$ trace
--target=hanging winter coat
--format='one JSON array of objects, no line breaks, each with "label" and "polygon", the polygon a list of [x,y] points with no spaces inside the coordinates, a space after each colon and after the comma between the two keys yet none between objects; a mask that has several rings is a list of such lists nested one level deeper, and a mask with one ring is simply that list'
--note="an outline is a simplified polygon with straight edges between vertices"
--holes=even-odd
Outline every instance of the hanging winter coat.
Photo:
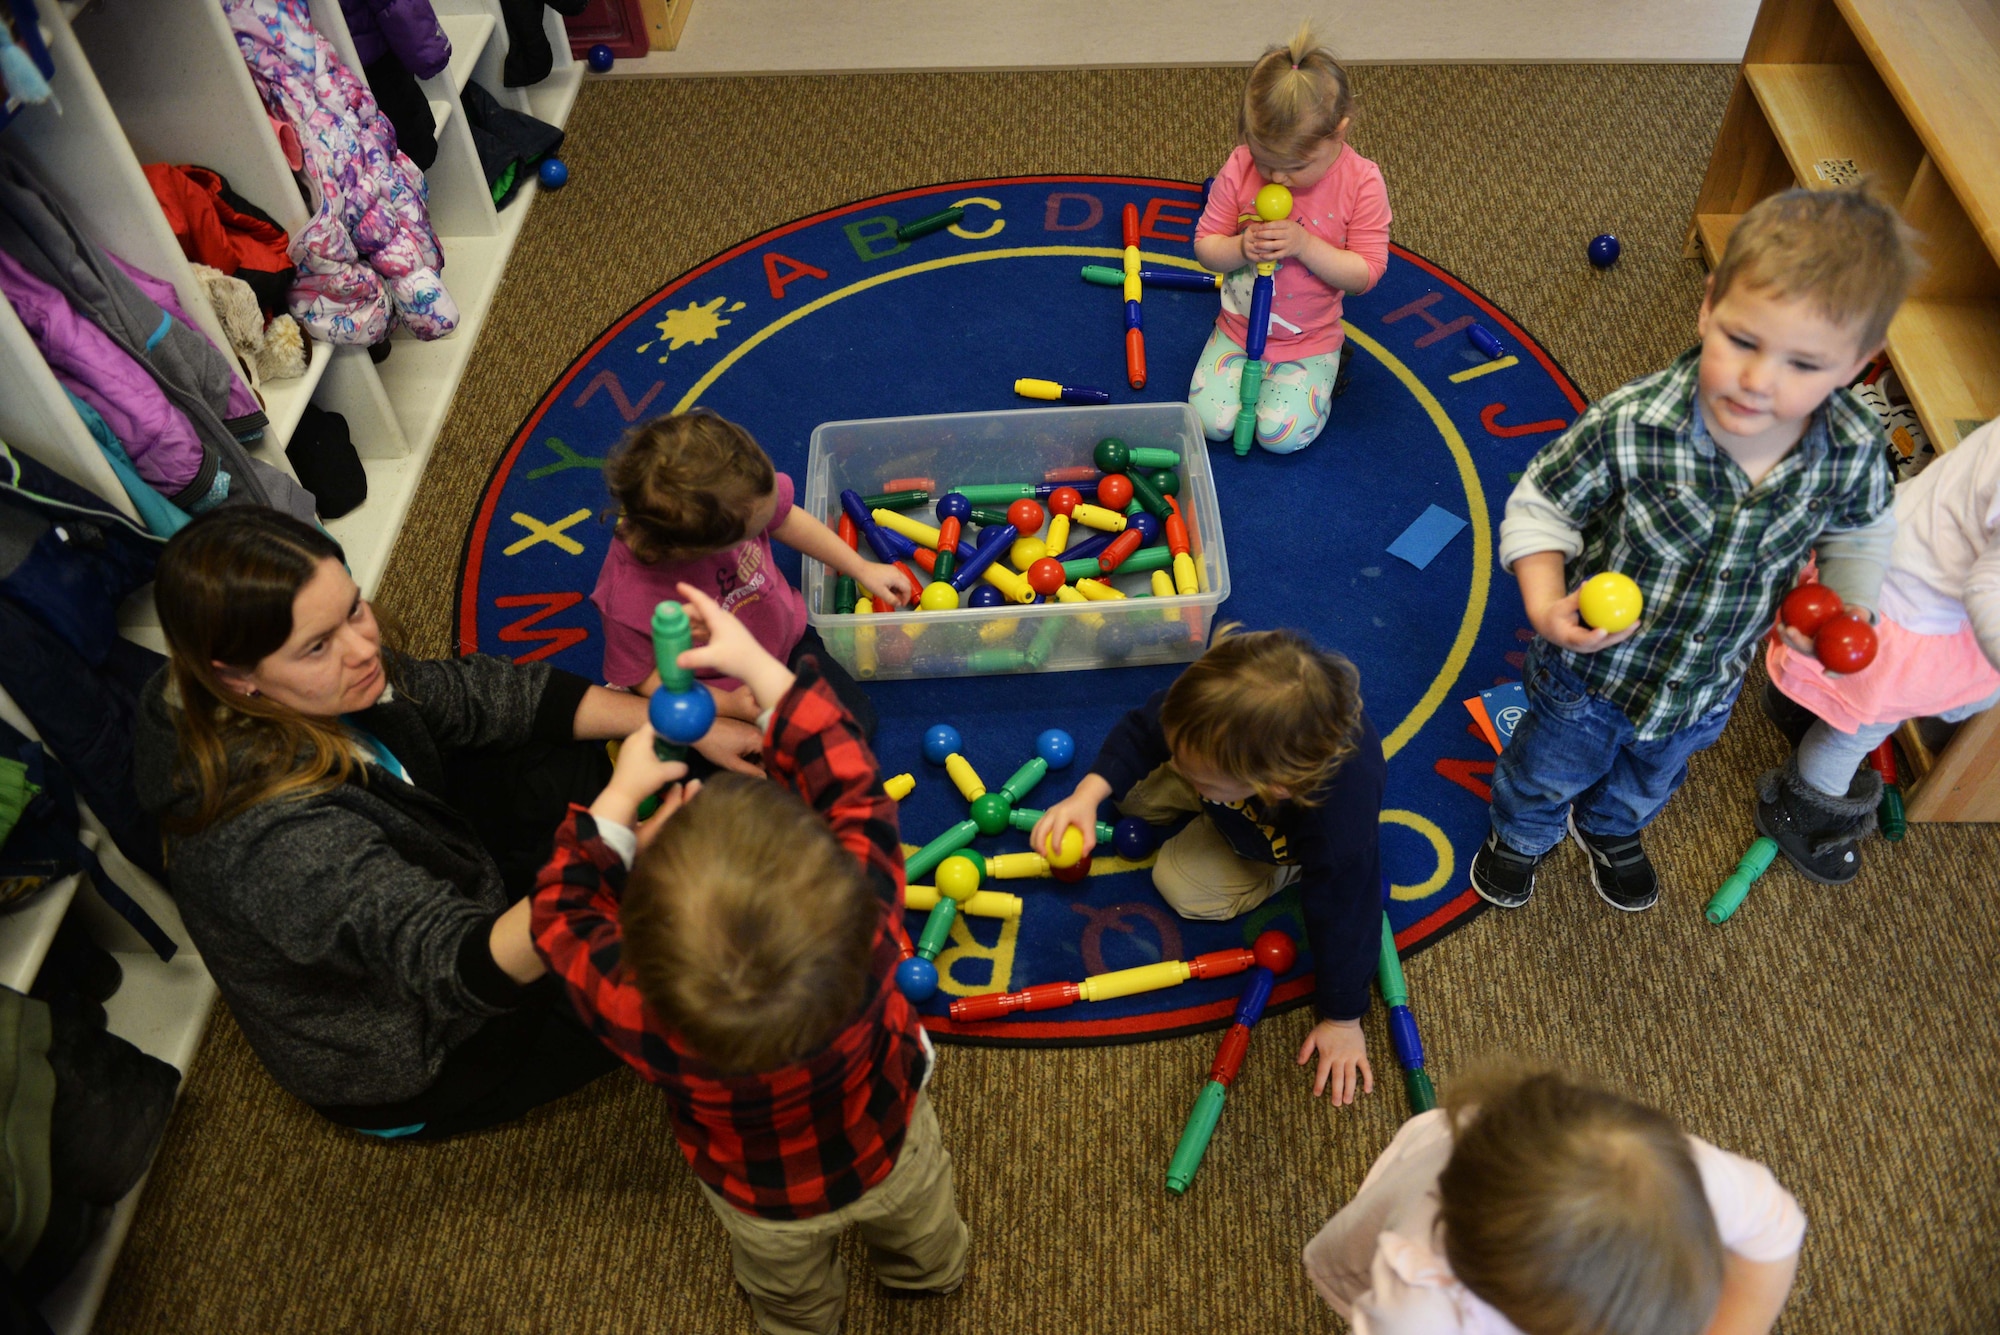
[{"label": "hanging winter coat", "polygon": [[200,166],[155,163],[144,166],[145,175],[185,255],[192,260],[249,283],[267,317],[283,313],[296,271],[287,256],[288,237],[281,225],[232,191],[227,180],[218,173]]},{"label": "hanging winter coat", "polygon": [[267,111],[297,129],[314,201],[314,215],[292,240],[288,255],[299,268],[290,308],[300,323],[325,342],[371,345],[385,337],[393,320],[424,340],[442,337],[456,327],[459,313],[440,277],[442,251],[428,219],[425,180],[413,163],[396,149],[394,131],[365,86],[310,23],[305,0],[222,0],[224,11]]},{"label": "hanging winter coat", "polygon": [[368,67],[392,52],[408,72],[421,80],[434,77],[446,67],[453,51],[429,0],[341,0],[341,7],[360,62]]}]

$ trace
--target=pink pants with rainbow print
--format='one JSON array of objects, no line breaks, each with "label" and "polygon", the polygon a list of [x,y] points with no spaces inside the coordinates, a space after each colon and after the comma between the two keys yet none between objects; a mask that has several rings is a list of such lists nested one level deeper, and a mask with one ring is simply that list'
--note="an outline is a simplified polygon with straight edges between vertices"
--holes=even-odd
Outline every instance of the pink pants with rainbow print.
[{"label": "pink pants with rainbow print", "polygon": [[[1338,352],[1268,364],[1257,406],[1256,444],[1276,454],[1299,451],[1316,439],[1326,422],[1339,360]],[[1248,354],[1217,325],[1206,344],[1191,380],[1189,401],[1201,419],[1206,437],[1217,442],[1231,438],[1240,405],[1242,368]]]}]

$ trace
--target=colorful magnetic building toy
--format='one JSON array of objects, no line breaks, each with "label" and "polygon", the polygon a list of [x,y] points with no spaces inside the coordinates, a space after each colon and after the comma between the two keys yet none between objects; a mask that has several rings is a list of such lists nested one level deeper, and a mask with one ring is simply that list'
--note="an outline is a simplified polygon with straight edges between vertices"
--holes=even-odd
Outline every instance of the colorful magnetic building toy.
[{"label": "colorful magnetic building toy", "polygon": [[1251,949],[1256,962],[1249,974],[1231,1026],[1225,1036],[1212,1065],[1208,1081],[1194,1105],[1168,1167],[1167,1187],[1176,1194],[1185,1194],[1200,1165],[1226,1103],[1229,1088],[1235,1080],[1248,1049],[1250,1033],[1263,1014],[1277,977],[1290,969],[1296,960],[1296,946],[1286,934],[1273,930],[1259,934]]},{"label": "colorful magnetic building toy", "polygon": [[1436,1107],[1436,1093],[1425,1067],[1425,1057],[1417,1024],[1409,1007],[1407,989],[1390,920],[1385,912],[1382,918],[1382,937],[1378,967],[1378,989],[1387,1008],[1391,1040],[1404,1075],[1412,1116]]},{"label": "colorful magnetic building toy", "polygon": [[[1254,437],[1258,402],[1266,370],[1263,360],[1271,317],[1276,261],[1262,261],[1257,266],[1246,333],[1246,357],[1241,382],[1240,406],[1234,428],[1233,447],[1237,457],[1247,456]],[[1255,215],[1245,215],[1239,221],[1276,221],[1289,217],[1293,206],[1292,194],[1285,186],[1271,183],[1261,188],[1255,197]]]}]

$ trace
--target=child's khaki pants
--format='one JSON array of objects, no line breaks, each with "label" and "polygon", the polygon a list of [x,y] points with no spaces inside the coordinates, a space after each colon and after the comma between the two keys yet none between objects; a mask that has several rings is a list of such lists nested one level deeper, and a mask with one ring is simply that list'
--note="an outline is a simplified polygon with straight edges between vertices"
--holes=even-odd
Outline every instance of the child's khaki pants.
[{"label": "child's khaki pants", "polygon": [[1153,874],[1156,890],[1177,913],[1190,919],[1227,920],[1255,908],[1299,876],[1300,867],[1257,862],[1240,857],[1204,813],[1197,792],[1169,762],[1161,765],[1133,788],[1119,805],[1122,814],[1165,825],[1181,813],[1196,812],[1196,819],[1160,846]]},{"label": "child's khaki pants", "polygon": [[951,1291],[963,1281],[969,1237],[967,1228],[956,1210],[951,1159],[943,1145],[938,1119],[925,1094],[917,1095],[902,1151],[888,1176],[847,1207],[803,1220],[767,1220],[742,1212],[705,1187],[701,1193],[731,1236],[735,1276],[748,1296],[759,1327],[772,1335],[830,1335],[840,1329],[846,1306],[847,1271],[835,1248],[845,1228],[856,1226],[868,1248],[877,1279],[887,1288],[921,1291]]}]

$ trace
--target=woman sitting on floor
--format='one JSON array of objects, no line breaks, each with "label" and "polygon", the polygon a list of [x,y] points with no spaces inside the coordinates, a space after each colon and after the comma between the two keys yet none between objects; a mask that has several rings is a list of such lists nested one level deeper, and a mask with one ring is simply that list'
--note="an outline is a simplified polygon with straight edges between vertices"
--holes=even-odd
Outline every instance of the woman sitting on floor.
[{"label": "woman sitting on floor", "polygon": [[[583,1085],[617,1064],[575,1019],[529,942],[527,894],[569,803],[592,801],[612,771],[601,739],[626,736],[645,720],[646,701],[549,667],[478,656],[432,662],[384,650],[373,611],[346,570],[340,546],[318,529],[274,511],[241,507],[211,512],[175,535],[157,565],[156,599],[171,658],[144,695],[136,768],[141,798],[162,817],[172,889],[190,934],[253,1049],[278,1083],[333,1122],[379,1136],[437,1139],[507,1121]],[[758,740],[747,724],[714,731],[702,746],[711,758],[738,766]]]}]

